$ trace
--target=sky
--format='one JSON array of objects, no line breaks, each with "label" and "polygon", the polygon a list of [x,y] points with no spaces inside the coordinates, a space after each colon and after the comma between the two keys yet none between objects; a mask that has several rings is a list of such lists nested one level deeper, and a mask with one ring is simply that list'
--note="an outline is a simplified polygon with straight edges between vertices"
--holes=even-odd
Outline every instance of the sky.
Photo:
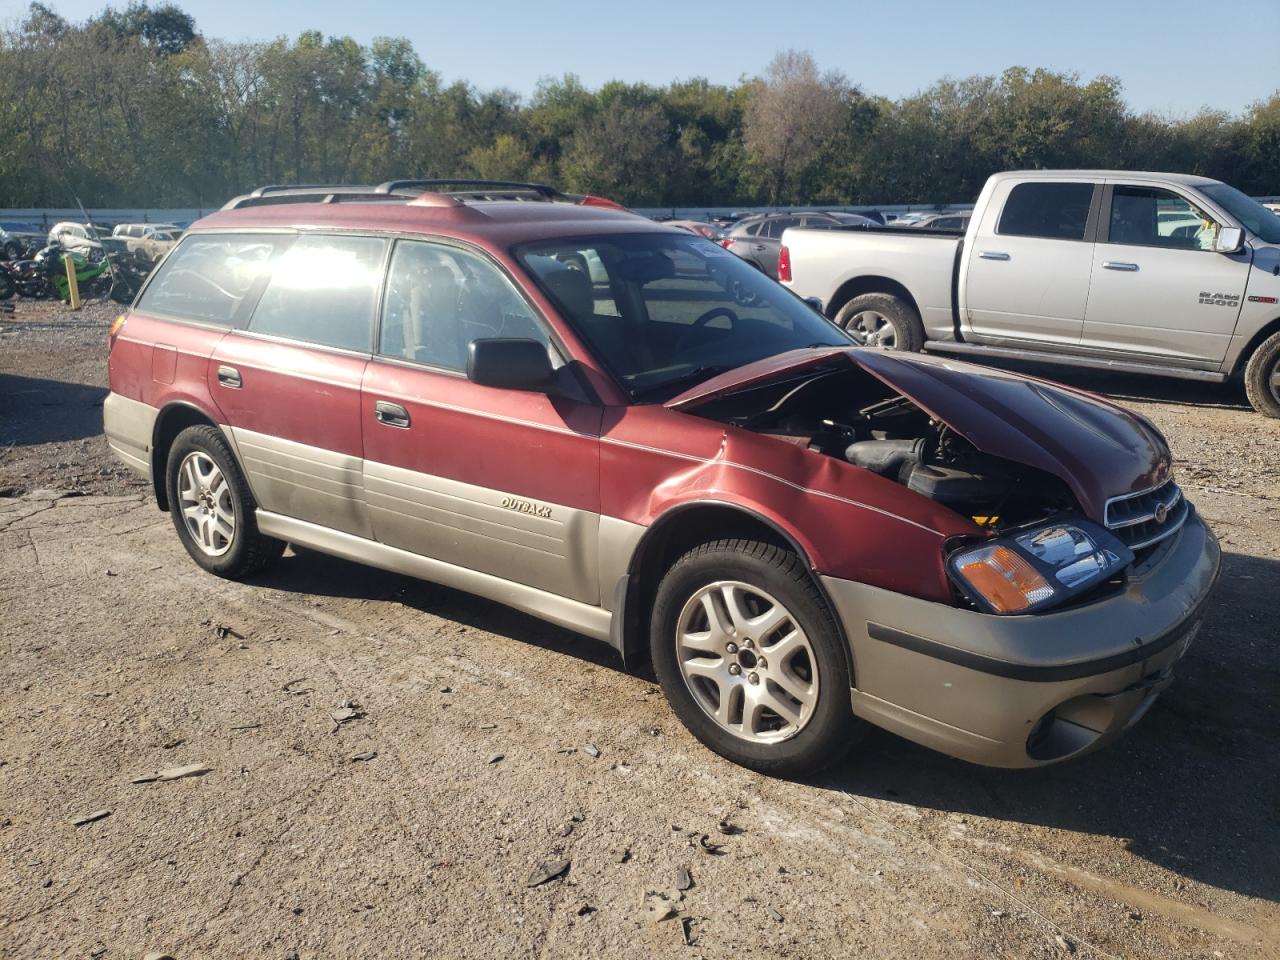
[{"label": "sky", "polygon": [[[997,73],[1014,64],[1075,72],[1086,80],[1103,73],[1118,76],[1133,110],[1182,117],[1205,107],[1237,113],[1280,88],[1280,55],[1273,44],[1280,0],[1261,0],[1244,7],[1181,0],[969,3],[926,0],[771,0],[646,0],[628,3],[494,0],[467,4],[389,0],[315,0],[302,4],[239,0],[178,0],[206,37],[260,40],[316,28],[327,35],[348,35],[365,44],[379,35],[406,36],[429,67],[449,81],[464,79],[482,89],[506,87],[528,96],[542,77],[574,73],[592,89],[612,79],[659,84],[701,76],[726,85],[761,72],[777,50],[793,48],[810,51],[824,69],[838,69],[869,94],[900,98],[944,78]],[[68,19],[80,20],[101,10],[107,0],[43,0]],[[11,23],[23,15],[26,3],[0,0],[0,20]],[[1258,25],[1252,42],[1242,17]],[[1208,42],[1224,32],[1231,42]]]}]

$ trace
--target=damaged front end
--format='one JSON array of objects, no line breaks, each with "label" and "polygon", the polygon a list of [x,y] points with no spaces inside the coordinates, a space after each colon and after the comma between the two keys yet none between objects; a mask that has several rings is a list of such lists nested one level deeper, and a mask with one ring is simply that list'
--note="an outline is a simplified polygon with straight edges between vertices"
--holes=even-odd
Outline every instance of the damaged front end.
[{"label": "damaged front end", "polygon": [[[946,544],[946,569],[960,604],[993,614],[1029,613],[1074,602],[1120,586],[1137,550],[1148,551],[1185,521],[1189,508],[1169,478],[1169,452],[1151,423],[1097,398],[1030,378],[930,357],[865,350],[821,351],[728,373],[670,401],[669,406],[807,449],[810,453],[840,460],[896,484],[970,522],[973,535],[955,537]],[[1145,498],[1154,502],[1151,512],[1136,505]]]}]

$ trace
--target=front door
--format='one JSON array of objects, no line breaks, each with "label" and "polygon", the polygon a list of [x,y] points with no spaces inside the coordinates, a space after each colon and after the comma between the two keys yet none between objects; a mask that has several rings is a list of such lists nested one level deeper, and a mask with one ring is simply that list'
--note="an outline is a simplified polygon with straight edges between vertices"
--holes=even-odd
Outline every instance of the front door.
[{"label": "front door", "polygon": [[464,376],[469,341],[485,337],[531,337],[553,346],[539,317],[499,267],[479,252],[444,243],[400,239],[393,252],[386,287],[378,348],[365,373],[361,400],[365,496],[375,537],[387,545],[591,604],[600,603],[597,563],[600,407],[547,395],[477,386]]},{"label": "front door", "polygon": [[225,416],[250,486],[261,509],[368,538],[372,536],[362,494],[360,388],[372,343],[375,310],[388,240],[355,236],[304,235],[274,261],[267,285],[244,331],[232,331],[218,344],[210,364],[210,388]]},{"label": "front door", "polygon": [[967,271],[963,280],[962,301],[967,312],[968,330],[981,338],[1076,344],[1082,333],[1093,258],[1090,214],[1096,185],[1085,181],[1053,181],[1036,179],[1013,184],[1002,202],[999,191],[991,197],[991,206],[1000,210],[997,221],[980,223],[967,256]]},{"label": "front door", "polygon": [[1106,192],[1081,345],[1179,362],[1222,362],[1240,311],[1250,267],[1250,250],[1228,255],[1213,250],[1221,224],[1185,196],[1167,189],[1134,184],[1114,183]]}]

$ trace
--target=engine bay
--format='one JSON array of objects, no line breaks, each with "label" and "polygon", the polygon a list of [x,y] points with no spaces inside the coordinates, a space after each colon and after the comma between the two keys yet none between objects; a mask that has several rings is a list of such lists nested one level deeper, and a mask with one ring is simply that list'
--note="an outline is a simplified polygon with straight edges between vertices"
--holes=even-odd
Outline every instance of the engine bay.
[{"label": "engine bay", "polygon": [[1075,500],[1064,482],[1041,471],[978,451],[969,440],[931,416],[912,401],[865,372],[842,365],[832,369],[811,368],[796,376],[747,388],[699,407],[699,414],[840,459],[893,481],[968,518],[979,525],[996,531],[1019,527],[1075,508]]}]

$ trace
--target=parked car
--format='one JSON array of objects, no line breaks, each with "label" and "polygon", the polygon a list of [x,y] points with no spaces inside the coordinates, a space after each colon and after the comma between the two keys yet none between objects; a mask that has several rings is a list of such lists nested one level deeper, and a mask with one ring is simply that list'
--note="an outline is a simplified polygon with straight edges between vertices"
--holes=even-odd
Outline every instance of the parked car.
[{"label": "parked car", "polygon": [[55,224],[50,230],[47,237],[47,243],[61,245],[65,250],[86,253],[90,251],[101,251],[109,247],[118,248],[123,245],[104,242],[111,238],[111,228],[105,225],[64,221]]},{"label": "parked car", "polygon": [[[616,209],[576,205],[553,193],[540,202],[487,200],[438,187],[410,198],[393,184],[346,188],[342,202],[238,201],[193,225],[110,331],[105,431],[116,455],[147,477],[191,559],[210,573],[248,578],[281,556],[288,543],[477,593],[614,645],[628,666],[648,657],[676,716],[710,748],[739,763],[771,774],[807,774],[840,758],[869,722],[963,759],[1029,768],[1076,756],[1112,740],[1146,712],[1194,637],[1219,565],[1219,546],[1174,482],[1168,445],[1148,420],[1081,391],[949,359],[856,348],[846,333],[746,263],[711,242]],[[602,264],[602,283],[571,262]]]},{"label": "parked car", "polygon": [[702,221],[686,220],[667,220],[662,222],[666,225],[678,228],[708,239],[718,240],[724,237],[724,232],[714,224]]},{"label": "parked car", "polygon": [[183,231],[178,226],[171,224],[132,223],[134,224],[119,224],[113,229],[112,237],[122,242],[124,250],[152,263],[157,262],[173,247]]},{"label": "parked car", "polygon": [[960,211],[958,212],[931,214],[923,217],[908,224],[909,228],[916,229],[944,230],[963,233],[968,227],[972,215],[970,211]]},{"label": "parked car", "polygon": [[739,221],[719,242],[725,248],[775,279],[778,275],[778,259],[782,235],[785,230],[792,227],[804,227],[814,229],[829,229],[845,226],[876,226],[875,222],[863,216],[840,212],[810,212],[767,214]]},{"label": "parked car", "polygon": [[1020,359],[1219,382],[1240,374],[1254,409],[1280,418],[1280,218],[1226,183],[1189,175],[1114,171],[1031,171],[997,174],[987,181],[963,239],[900,230],[841,233],[792,229],[785,238],[790,273],[781,279],[798,295],[822,299],[826,313],[867,345],[980,357]]},{"label": "parked car", "polygon": [[44,234],[33,229],[24,229],[31,225],[12,224],[0,224],[0,258],[13,261],[29,258],[38,250],[47,244]]}]

